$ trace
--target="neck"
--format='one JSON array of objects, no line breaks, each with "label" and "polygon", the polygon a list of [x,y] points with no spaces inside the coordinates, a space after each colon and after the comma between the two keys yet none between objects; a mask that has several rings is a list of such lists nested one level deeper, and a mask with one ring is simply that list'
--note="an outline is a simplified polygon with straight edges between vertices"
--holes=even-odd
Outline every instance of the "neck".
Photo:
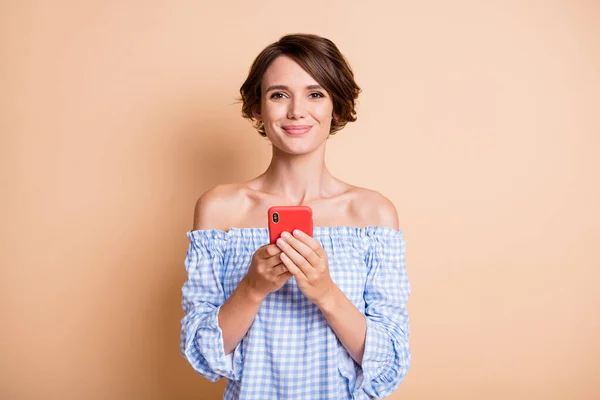
[{"label": "neck", "polygon": [[284,198],[286,202],[292,205],[301,205],[322,198],[328,187],[332,185],[334,179],[326,167],[324,158],[325,152],[325,143],[314,151],[306,154],[296,155],[285,153],[273,146],[273,153],[270,165],[263,175],[266,184],[264,190],[270,194]]}]

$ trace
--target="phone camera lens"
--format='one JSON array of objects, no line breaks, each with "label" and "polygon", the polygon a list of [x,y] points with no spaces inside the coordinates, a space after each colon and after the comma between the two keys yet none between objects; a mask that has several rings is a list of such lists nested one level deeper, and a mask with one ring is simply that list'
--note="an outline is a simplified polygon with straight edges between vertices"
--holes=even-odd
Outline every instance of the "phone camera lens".
[{"label": "phone camera lens", "polygon": [[273,217],[272,215],[273,221],[274,223],[278,223],[279,221],[279,217],[278,213],[273,213]]}]

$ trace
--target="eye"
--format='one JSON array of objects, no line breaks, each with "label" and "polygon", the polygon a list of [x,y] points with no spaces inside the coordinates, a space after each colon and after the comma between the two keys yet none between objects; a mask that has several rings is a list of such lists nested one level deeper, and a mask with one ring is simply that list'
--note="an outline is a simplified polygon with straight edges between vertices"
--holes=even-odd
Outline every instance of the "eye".
[{"label": "eye", "polygon": [[310,94],[309,97],[313,99],[322,98],[326,97],[320,92],[314,92]]},{"label": "eye", "polygon": [[279,92],[274,92],[270,97],[270,99],[275,100],[284,98],[286,96],[283,93]]}]

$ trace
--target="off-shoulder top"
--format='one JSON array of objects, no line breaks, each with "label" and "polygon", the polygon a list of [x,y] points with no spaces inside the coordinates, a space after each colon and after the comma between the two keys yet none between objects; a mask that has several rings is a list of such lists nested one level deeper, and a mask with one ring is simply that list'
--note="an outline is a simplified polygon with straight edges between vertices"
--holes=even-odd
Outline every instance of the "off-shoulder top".
[{"label": "off-shoulder top", "polygon": [[355,362],[338,339],[318,307],[307,299],[299,289],[293,277],[279,290],[267,296],[245,336],[232,353],[225,355],[222,332],[218,324],[218,314],[221,306],[229,297],[247,272],[254,252],[269,241],[268,228],[232,228],[228,231],[212,229],[188,231],[187,236],[190,242],[185,261],[187,278],[182,288],[182,305],[185,315],[182,319],[180,347],[181,353],[198,373],[211,381],[228,378],[223,399],[299,399],[306,400],[383,398],[393,392],[405,377],[410,365],[408,302],[411,290],[405,264],[405,242],[402,231],[382,226],[352,227],[348,226],[322,227],[316,226],[312,235],[326,250],[331,278],[366,318],[367,330],[362,366]]}]

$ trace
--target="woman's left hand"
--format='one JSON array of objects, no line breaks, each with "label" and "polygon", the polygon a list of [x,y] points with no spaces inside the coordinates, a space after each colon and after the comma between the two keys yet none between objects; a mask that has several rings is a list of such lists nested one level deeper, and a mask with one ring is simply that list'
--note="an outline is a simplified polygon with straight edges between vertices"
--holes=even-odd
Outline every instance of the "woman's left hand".
[{"label": "woman's left hand", "polygon": [[280,256],[282,261],[290,273],[295,277],[298,287],[309,300],[317,305],[326,302],[329,296],[333,295],[337,287],[331,278],[329,271],[327,255],[319,242],[305,233],[299,230],[294,230],[293,235],[288,232],[283,232],[277,243],[282,252]]}]

